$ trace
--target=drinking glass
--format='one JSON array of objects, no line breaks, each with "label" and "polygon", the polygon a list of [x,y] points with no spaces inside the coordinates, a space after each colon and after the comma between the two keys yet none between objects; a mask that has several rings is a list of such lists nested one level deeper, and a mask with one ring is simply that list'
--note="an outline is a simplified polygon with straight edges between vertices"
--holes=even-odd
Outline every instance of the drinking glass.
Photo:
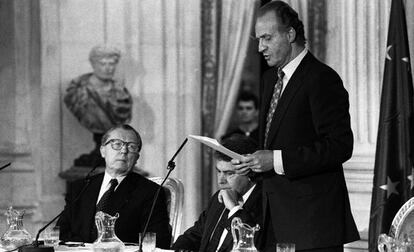
[{"label": "drinking glass", "polygon": [[295,252],[295,244],[293,243],[277,243],[276,246],[276,252]]},{"label": "drinking glass", "polygon": [[156,233],[150,232],[146,232],[145,235],[143,242],[142,239],[142,233],[139,233],[139,240],[140,244],[142,241],[142,246],[143,252],[151,252],[155,251],[156,245]]},{"label": "drinking glass", "polygon": [[59,226],[56,226],[48,228],[45,230],[44,239],[44,245],[46,246],[50,246],[57,247],[59,243],[59,235],[60,231]]}]

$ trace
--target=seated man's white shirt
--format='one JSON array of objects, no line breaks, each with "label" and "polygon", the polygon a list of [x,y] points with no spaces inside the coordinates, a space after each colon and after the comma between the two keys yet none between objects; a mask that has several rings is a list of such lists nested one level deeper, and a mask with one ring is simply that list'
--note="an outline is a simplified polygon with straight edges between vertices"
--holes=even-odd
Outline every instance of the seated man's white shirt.
[{"label": "seated man's white shirt", "polygon": [[[235,214],[238,210],[242,209],[244,202],[246,202],[249,197],[254,189],[256,185],[254,185],[242,196],[243,202],[241,205],[238,205],[234,207],[229,211],[228,218],[232,218],[230,217]],[[227,229],[224,229],[222,234],[220,238],[219,244],[218,244],[216,252],[217,251],[218,251],[222,245],[228,232]]]},{"label": "seated man's white shirt", "polygon": [[[283,84],[282,88],[281,95],[283,95],[283,92],[288,84],[290,79],[293,75],[300,63],[306,55],[309,49],[305,48],[298,56],[287,64],[282,70],[284,74],[283,80]],[[274,150],[273,153],[273,164],[275,172],[280,175],[285,175],[284,171],[282,159],[282,155],[281,150]]]},{"label": "seated man's white shirt", "polygon": [[[106,172],[105,173],[101,186],[100,190],[96,204],[98,204],[99,200],[101,199],[103,195],[110,187],[110,182],[113,178]],[[126,176],[127,175],[122,175],[124,176],[119,176],[115,178],[118,182],[118,184],[115,188],[115,190],[118,188],[120,184]]]}]

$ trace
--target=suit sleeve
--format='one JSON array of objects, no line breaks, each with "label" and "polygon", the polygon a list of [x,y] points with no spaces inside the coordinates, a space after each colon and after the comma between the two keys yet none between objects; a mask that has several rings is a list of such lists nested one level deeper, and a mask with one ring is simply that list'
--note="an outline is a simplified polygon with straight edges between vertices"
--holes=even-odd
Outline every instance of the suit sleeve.
[{"label": "suit sleeve", "polygon": [[340,78],[332,69],[326,69],[319,73],[315,73],[309,81],[312,85],[307,85],[308,102],[310,107],[310,111],[315,134],[315,139],[310,142],[288,147],[282,149],[282,155],[284,170],[287,177],[301,177],[328,171],[334,167],[336,168],[351,157],[353,146],[353,136],[350,125],[349,107],[348,94],[344,87]]},{"label": "suit sleeve", "polygon": [[183,234],[178,237],[176,241],[171,248],[176,249],[181,249],[185,250],[198,251],[200,247],[203,233],[205,226],[207,216],[206,211],[202,211],[204,212],[199,216],[199,219],[195,222],[193,226],[186,230]]}]

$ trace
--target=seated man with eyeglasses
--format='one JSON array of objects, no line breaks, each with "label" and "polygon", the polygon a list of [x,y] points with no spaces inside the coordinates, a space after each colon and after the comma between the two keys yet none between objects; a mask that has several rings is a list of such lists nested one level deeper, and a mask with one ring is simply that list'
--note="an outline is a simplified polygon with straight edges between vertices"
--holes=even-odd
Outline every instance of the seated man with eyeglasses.
[{"label": "seated man with eyeglasses", "polygon": [[[146,222],[151,208],[154,197],[159,185],[132,171],[138,159],[142,144],[141,137],[135,129],[128,125],[121,125],[108,130],[102,138],[100,152],[106,163],[105,172],[80,181],[76,181],[69,186],[66,198],[66,205],[63,213],[58,222],[60,229],[60,239],[64,241],[93,242],[97,239],[97,230],[95,224],[95,212],[102,211],[114,216],[118,212],[120,217],[116,220],[115,229],[116,236],[124,242],[139,243],[139,233],[143,231]],[[165,192],[161,190],[148,226],[147,232],[156,232],[156,247],[169,249],[171,240],[171,230],[169,224]]]}]

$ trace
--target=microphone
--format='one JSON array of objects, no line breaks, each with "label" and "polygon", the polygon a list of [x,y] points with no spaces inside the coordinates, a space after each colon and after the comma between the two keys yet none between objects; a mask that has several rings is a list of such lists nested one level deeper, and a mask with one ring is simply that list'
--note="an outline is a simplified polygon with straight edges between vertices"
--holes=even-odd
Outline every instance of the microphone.
[{"label": "microphone", "polygon": [[2,164],[0,167],[0,171],[11,165],[11,162],[5,164]]},{"label": "microphone", "polygon": [[150,211],[146,222],[141,236],[141,240],[139,242],[139,252],[143,252],[142,248],[142,244],[144,239],[147,232],[148,225],[153,213],[155,205],[159,195],[160,191],[161,190],[163,185],[169,176],[172,171],[173,171],[175,167],[175,163],[174,160],[175,158],[182,149],[187,142],[189,140],[186,138],[180,146],[176,152],[170,160],[167,165],[167,169],[168,171],[164,179],[160,185],[154,197]]},{"label": "microphone", "polygon": [[[64,208],[60,213],[47,223],[41,228],[39,230],[37,233],[35,240],[31,245],[24,246],[19,248],[19,252],[54,252],[54,248],[53,247],[45,246],[39,246],[39,244],[38,240],[41,233],[49,226],[61,216],[66,208]],[[98,162],[88,173],[85,177],[85,182],[86,182],[82,188],[73,201],[69,202],[67,206],[68,207],[78,201],[90,183],[90,179],[93,173],[98,167],[102,165],[103,162]]]}]

